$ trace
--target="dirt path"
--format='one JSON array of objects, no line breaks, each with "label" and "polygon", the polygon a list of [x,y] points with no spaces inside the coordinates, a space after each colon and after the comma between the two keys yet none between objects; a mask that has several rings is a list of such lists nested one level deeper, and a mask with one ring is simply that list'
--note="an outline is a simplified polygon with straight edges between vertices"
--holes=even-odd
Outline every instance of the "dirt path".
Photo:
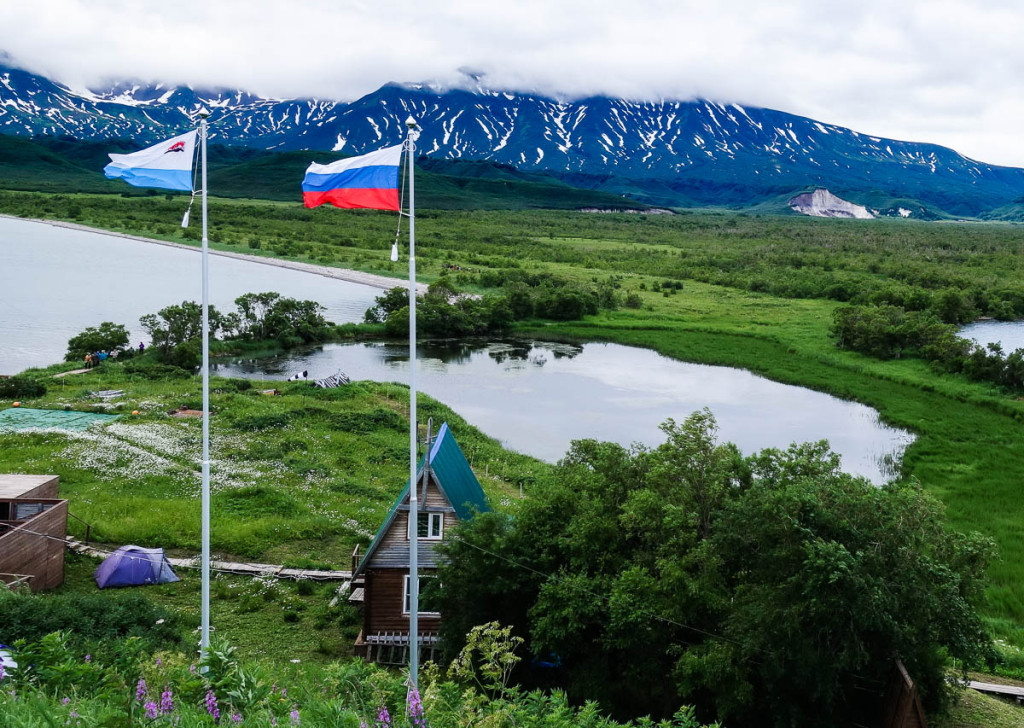
[{"label": "dirt path", "polygon": [[[295,261],[210,249],[210,255],[232,258],[260,264],[290,269],[336,279],[365,285],[385,290],[404,285],[403,279],[390,277],[358,271]],[[63,221],[22,218],[8,215],[0,215],[1,218],[38,223],[79,231],[101,234],[140,242],[165,246],[200,253],[200,247],[100,229]],[[419,295],[426,294],[427,284],[417,282],[417,291]]]}]

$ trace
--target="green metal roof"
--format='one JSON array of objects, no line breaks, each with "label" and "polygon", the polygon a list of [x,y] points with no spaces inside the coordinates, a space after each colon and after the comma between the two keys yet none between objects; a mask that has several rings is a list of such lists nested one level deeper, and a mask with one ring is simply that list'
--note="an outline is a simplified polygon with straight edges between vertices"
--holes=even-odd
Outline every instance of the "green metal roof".
[{"label": "green metal roof", "polygon": [[484,512],[490,510],[486,497],[477,479],[445,421],[441,427],[430,453],[430,465],[443,492],[461,520],[469,519],[477,512]]},{"label": "green metal roof", "polygon": [[[431,471],[435,481],[461,520],[470,519],[475,513],[491,511],[486,497],[477,479],[446,422],[440,428],[429,453]],[[403,489],[394,503],[355,571],[353,577],[361,573],[396,517],[400,506],[408,500],[410,483],[407,479]],[[425,456],[420,460],[417,470],[417,483],[422,476]]]}]

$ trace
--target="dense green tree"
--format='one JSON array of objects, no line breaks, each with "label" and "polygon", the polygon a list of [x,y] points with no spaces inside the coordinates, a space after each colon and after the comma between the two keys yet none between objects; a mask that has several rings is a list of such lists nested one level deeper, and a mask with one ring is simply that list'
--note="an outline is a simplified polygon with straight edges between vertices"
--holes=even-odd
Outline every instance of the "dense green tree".
[{"label": "dense green tree", "polygon": [[403,308],[407,308],[409,304],[408,288],[395,287],[376,297],[374,306],[365,311],[364,320],[368,323],[385,323],[391,314]]},{"label": "dense green tree", "polygon": [[129,333],[125,326],[111,322],[103,322],[97,327],[88,327],[68,341],[68,351],[65,358],[68,362],[82,359],[86,354],[98,351],[107,352],[124,349],[129,344]]},{"label": "dense green tree", "polygon": [[[155,314],[148,314],[141,317],[140,322],[149,335],[153,347],[162,361],[185,368],[192,368],[199,365],[202,328],[202,306],[192,301],[185,301],[180,304],[165,307]],[[209,306],[209,316],[210,336],[215,336],[221,325],[221,316],[214,306]]]},{"label": "dense green tree", "polygon": [[[445,549],[449,560],[442,570],[445,644],[454,651],[466,626],[496,619],[514,626],[538,658],[560,666],[547,672],[577,699],[594,698],[625,714],[669,713],[674,705],[691,701],[733,725],[848,725],[885,680],[896,657],[902,659],[933,709],[944,701],[946,656],[978,661],[988,643],[973,606],[980,599],[991,543],[977,535],[964,536],[945,530],[938,504],[913,483],[878,487],[840,471],[838,458],[824,442],[768,451],[744,459],[733,446],[718,444],[713,417],[706,411],[663,426],[668,441],[654,449],[576,441],[550,481],[539,483],[511,517],[487,513],[462,526]],[[522,676],[527,680],[542,679],[537,669]]]},{"label": "dense green tree", "polygon": [[235,299],[235,302],[239,317],[237,330],[240,337],[254,340],[266,340],[272,338],[268,333],[267,320],[277,302],[282,298],[278,292],[264,292],[262,293],[247,293]]},{"label": "dense green tree", "polygon": [[326,338],[330,326],[322,314],[323,306],[314,301],[283,297],[277,292],[248,293],[235,299],[238,312],[234,319],[226,317],[222,322],[222,328],[233,328],[237,337],[245,340],[258,341],[278,340],[288,343],[294,341],[304,343],[320,341]]}]

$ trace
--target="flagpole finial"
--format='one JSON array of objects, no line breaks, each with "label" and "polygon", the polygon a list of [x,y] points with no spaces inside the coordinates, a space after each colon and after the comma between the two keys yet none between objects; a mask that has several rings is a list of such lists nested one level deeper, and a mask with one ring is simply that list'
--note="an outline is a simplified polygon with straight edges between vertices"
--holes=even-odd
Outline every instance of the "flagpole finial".
[{"label": "flagpole finial", "polygon": [[405,123],[407,127],[411,130],[417,129],[418,124],[414,117],[410,115],[407,119]]},{"label": "flagpole finial", "polygon": [[197,114],[199,117],[204,119],[210,117],[210,111],[204,106],[200,106],[197,112]]}]

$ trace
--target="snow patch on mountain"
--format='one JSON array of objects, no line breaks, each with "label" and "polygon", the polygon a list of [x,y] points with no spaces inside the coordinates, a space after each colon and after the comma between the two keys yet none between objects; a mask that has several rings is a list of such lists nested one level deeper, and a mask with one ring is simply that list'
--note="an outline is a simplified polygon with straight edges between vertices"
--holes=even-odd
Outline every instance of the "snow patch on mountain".
[{"label": "snow patch on mountain", "polygon": [[326,99],[272,99],[236,89],[210,89],[126,80],[98,89],[71,88],[6,64],[0,52],[0,134],[70,136],[85,140],[132,138],[140,147],[195,127],[198,107],[212,108],[211,139],[216,143],[279,150],[332,150],[357,155],[403,142],[407,116],[415,117],[423,130],[417,146],[421,154],[437,158],[482,160],[568,178],[572,184],[640,197],[656,204],[748,204],[774,198],[783,191],[819,188],[880,191],[898,199],[922,202],[955,215],[976,215],[1024,196],[1024,170],[983,165],[943,147],[865,136],[851,130],[770,109],[700,100],[638,101],[600,97],[569,99],[483,88],[477,72],[467,72],[461,84],[445,87],[434,84],[389,84],[350,103]]},{"label": "snow patch on mountain", "polygon": [[815,217],[838,218],[871,219],[875,217],[866,207],[844,200],[833,194],[829,190],[820,188],[811,193],[805,193],[792,198],[789,202],[791,209],[802,214]]}]

